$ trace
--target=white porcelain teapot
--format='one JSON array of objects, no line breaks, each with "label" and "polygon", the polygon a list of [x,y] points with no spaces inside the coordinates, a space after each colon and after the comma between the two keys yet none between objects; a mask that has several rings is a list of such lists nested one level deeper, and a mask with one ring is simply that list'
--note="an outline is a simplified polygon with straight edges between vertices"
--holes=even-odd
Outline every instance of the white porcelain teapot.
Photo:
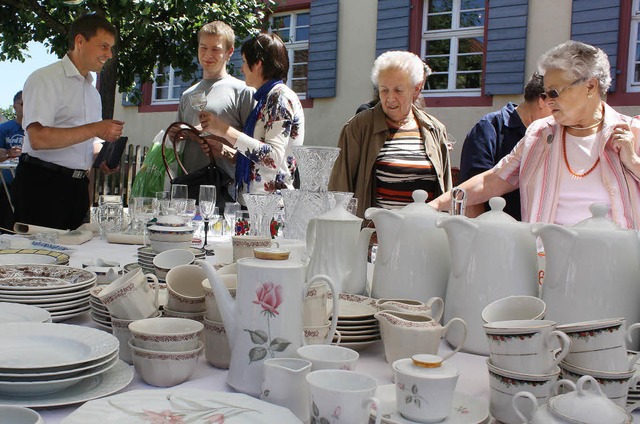
[{"label": "white porcelain teapot", "polygon": [[436,211],[425,202],[429,194],[423,190],[417,190],[412,193],[414,202],[397,211],[378,208],[368,208],[365,212],[365,218],[373,220],[377,231],[378,247],[375,263],[371,294],[372,298],[394,298],[411,299],[427,302],[432,296],[444,299],[449,272],[450,256],[447,238],[444,231],[436,227],[436,220],[446,214]]},{"label": "white porcelain teapot", "polygon": [[542,298],[547,306],[546,318],[561,324],[622,316],[630,323],[640,322],[640,309],[637,304],[640,297],[640,246],[637,233],[630,230],[622,229],[606,217],[607,206],[603,204],[594,204],[589,208],[593,216],[572,226],[562,226],[554,224],[534,224],[533,234],[541,236],[545,251],[545,271]]},{"label": "white porcelain teapot", "polygon": [[350,213],[343,207],[339,205],[333,209],[310,220],[307,229],[306,239],[307,249],[310,259],[306,274],[308,279],[318,274],[323,274],[332,277],[337,291],[354,294],[364,294],[367,280],[366,270],[369,241],[374,229],[370,228],[361,229],[362,219],[357,217]]},{"label": "white porcelain teapot", "polygon": [[[231,296],[225,284],[211,264],[205,261],[197,262],[205,271],[214,293],[216,302],[220,311],[231,349],[231,358],[226,382],[236,390],[256,397],[260,395],[263,378],[263,365],[265,358],[288,358],[297,357],[297,349],[304,344],[303,317],[303,302],[308,289],[315,281],[325,281],[335,293],[331,278],[325,275],[319,275],[312,278],[305,284],[306,264],[301,261],[288,258],[288,252],[277,249],[254,249],[255,258],[244,258],[237,261],[237,284],[235,301]],[[332,340],[338,320],[333,320],[326,340],[327,344]],[[337,296],[333,296],[332,316],[339,316]]]},{"label": "white porcelain teapot", "polygon": [[[554,394],[545,405],[538,406],[538,401],[534,395],[526,391],[519,392],[512,398],[512,405],[523,424],[571,424],[575,423],[588,424],[630,424],[633,420],[632,416],[621,407],[612,402],[602,391],[596,379],[591,376],[587,375],[580,378],[575,385],[570,380],[561,380],[556,383],[553,390]],[[519,398],[526,398],[532,403],[532,412],[530,417],[525,416],[520,409]],[[558,387],[562,385],[569,386],[574,390],[562,395],[557,394]],[[530,411],[529,406],[525,410]]]},{"label": "white porcelain teapot", "polygon": [[[445,299],[446,305],[444,318],[446,322],[453,317],[460,317],[468,323],[468,334],[462,351],[488,355],[488,345],[482,325],[481,315],[483,310],[489,303],[507,296],[518,295],[538,296],[537,253],[535,238],[531,235],[531,225],[517,221],[502,211],[506,203],[503,198],[495,197],[489,200],[491,210],[474,219],[459,215],[445,217],[438,220],[438,227],[444,228],[448,237],[452,261]],[[457,331],[450,331],[446,337],[450,343],[458,347],[462,334]]]}]

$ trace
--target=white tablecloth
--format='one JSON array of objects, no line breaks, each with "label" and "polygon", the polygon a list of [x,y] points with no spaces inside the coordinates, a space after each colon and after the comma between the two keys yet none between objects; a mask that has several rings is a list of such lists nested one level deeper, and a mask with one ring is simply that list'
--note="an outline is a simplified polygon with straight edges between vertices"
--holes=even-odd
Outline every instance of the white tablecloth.
[{"label": "white tablecloth", "polygon": [[[489,378],[485,361],[487,357],[463,353],[459,353],[451,357],[448,361],[458,367],[460,375],[456,390],[460,392],[489,402]],[[136,261],[137,245],[125,245],[109,244],[95,237],[90,242],[77,246],[78,250],[71,256],[70,262],[71,266],[81,267],[83,262],[99,258],[116,261],[123,265]],[[356,371],[367,374],[376,379],[380,385],[392,383],[392,373],[390,365],[385,362],[382,342],[361,351]],[[186,382],[176,387],[205,389],[215,391],[234,391],[225,384],[227,371],[214,368],[207,363],[203,355],[193,376]],[[36,410],[41,413],[47,424],[57,424],[81,405],[71,405],[66,407],[48,408],[40,408]],[[120,393],[132,390],[149,389],[155,388],[146,384],[136,375],[130,385],[124,389]],[[66,321],[64,323],[84,325],[97,328],[87,313],[82,316]],[[447,344],[443,341],[440,354],[451,351]],[[215,262],[215,257],[207,257],[208,261]],[[633,418],[640,419],[640,413],[635,413]]]}]

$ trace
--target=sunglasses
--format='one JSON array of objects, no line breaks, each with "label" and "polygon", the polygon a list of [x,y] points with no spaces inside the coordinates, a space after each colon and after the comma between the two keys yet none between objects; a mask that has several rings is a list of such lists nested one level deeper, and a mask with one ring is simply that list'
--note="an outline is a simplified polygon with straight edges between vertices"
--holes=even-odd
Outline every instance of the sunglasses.
[{"label": "sunglasses", "polygon": [[575,85],[584,81],[583,77],[580,79],[576,80],[572,83],[560,89],[555,89],[549,90],[540,94],[541,99],[544,101],[548,98],[553,99],[555,99],[559,97],[563,91]]}]

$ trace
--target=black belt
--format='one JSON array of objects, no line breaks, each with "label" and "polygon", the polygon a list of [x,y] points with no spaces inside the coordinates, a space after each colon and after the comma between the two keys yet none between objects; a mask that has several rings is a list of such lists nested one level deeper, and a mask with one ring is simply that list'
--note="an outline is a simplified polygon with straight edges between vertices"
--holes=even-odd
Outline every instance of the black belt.
[{"label": "black belt", "polygon": [[40,159],[29,155],[30,154],[23,153],[20,157],[20,161],[38,166],[64,175],[76,179],[81,179],[87,176],[88,171],[68,168],[60,165],[49,162],[44,161]]}]

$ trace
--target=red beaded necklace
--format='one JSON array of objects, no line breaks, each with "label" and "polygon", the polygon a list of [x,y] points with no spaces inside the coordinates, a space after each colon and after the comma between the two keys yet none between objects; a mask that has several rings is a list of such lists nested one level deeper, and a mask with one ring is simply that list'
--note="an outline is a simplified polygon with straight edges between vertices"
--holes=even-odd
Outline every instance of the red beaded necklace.
[{"label": "red beaded necklace", "polygon": [[581,178],[585,177],[591,173],[596,168],[600,161],[600,157],[598,157],[592,167],[584,173],[580,174],[573,171],[569,163],[567,155],[566,142],[566,129],[564,126],[562,132],[562,137],[563,155],[564,161],[570,174],[577,178]]}]

